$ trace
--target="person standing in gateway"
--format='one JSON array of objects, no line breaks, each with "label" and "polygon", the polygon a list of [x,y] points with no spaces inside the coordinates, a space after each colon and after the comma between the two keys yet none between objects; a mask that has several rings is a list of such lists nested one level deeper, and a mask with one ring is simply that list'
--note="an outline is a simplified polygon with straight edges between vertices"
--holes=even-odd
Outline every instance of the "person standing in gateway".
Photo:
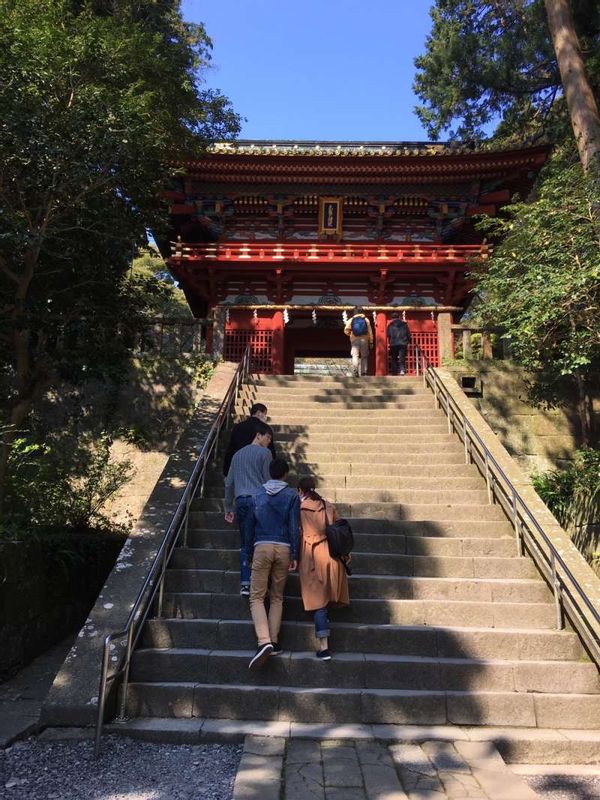
[{"label": "person standing in gateway", "polygon": [[406,355],[408,346],[411,341],[411,336],[409,328],[406,322],[400,318],[399,313],[393,312],[391,321],[387,327],[387,337],[389,341],[389,345],[391,362],[391,374],[404,376],[406,372]]},{"label": "person standing in gateway", "polygon": [[370,322],[363,312],[362,308],[357,306],[354,314],[345,325],[344,332],[350,339],[351,347],[352,371],[354,377],[365,376],[368,371],[368,362],[369,352],[373,345],[373,335]]}]

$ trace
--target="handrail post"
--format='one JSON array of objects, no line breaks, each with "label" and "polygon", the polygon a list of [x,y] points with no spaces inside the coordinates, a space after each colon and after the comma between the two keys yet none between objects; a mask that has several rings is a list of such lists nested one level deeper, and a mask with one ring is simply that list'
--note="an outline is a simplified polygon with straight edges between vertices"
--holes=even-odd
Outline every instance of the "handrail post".
[{"label": "handrail post", "polygon": [[420,373],[419,370],[420,352],[419,348],[415,346],[415,359],[416,375],[418,378]]},{"label": "handrail post", "polygon": [[104,639],[104,644],[99,692],[98,703],[98,715],[95,735],[94,754],[96,758],[99,756],[101,739],[103,726],[106,700],[106,689],[108,677],[108,672],[111,636],[109,635]]},{"label": "handrail post", "polygon": [[[168,546],[163,549],[162,563],[159,580],[157,609],[156,616],[162,618],[164,594],[164,586],[166,573],[168,553]],[[186,546],[187,544],[187,536],[186,538]]]},{"label": "handrail post", "polygon": [[486,447],[484,451],[485,467],[485,476],[487,489],[488,499],[488,503],[493,504],[491,485],[490,473],[488,451]]},{"label": "handrail post", "polygon": [[523,554],[523,550],[520,527],[517,506],[516,491],[513,486],[511,497],[511,503],[513,520],[513,524],[515,532],[517,548],[517,554],[520,558]]},{"label": "handrail post", "polygon": [[184,521],[184,525],[183,546],[187,548],[188,538],[188,530],[189,516],[190,508],[192,500],[192,492],[188,492],[188,495],[186,501],[186,507]]},{"label": "handrail post", "polygon": [[562,630],[564,626],[564,618],[561,599],[561,592],[560,583],[557,576],[556,563],[554,551],[551,551],[551,567],[553,590],[556,612],[556,626],[558,630]]},{"label": "handrail post", "polygon": [[464,441],[465,463],[470,464],[469,442],[467,428],[466,416],[463,420],[463,437]]},{"label": "handrail post", "polygon": [[125,668],[122,686],[119,715],[119,719],[125,719],[130,668],[134,629],[133,624],[129,628],[127,638],[127,645],[125,659]]}]

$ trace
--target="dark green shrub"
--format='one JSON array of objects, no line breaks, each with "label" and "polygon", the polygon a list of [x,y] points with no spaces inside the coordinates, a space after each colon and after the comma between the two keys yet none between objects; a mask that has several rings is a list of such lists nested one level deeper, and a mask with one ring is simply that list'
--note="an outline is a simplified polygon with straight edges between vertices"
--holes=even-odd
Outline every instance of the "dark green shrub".
[{"label": "dark green shrub", "polygon": [[574,460],[568,467],[534,475],[532,481],[534,488],[562,526],[567,530],[577,547],[590,562],[598,561],[598,552],[600,545],[600,451],[592,448],[584,448],[576,451]]}]

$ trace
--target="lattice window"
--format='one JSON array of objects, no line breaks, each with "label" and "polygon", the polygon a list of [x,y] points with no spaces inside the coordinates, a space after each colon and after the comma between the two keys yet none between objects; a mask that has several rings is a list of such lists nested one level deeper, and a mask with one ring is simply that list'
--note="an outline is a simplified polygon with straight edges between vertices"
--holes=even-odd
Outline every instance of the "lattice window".
[{"label": "lattice window", "polygon": [[[407,374],[416,374],[415,344],[420,347],[422,353],[428,358],[431,365],[435,367],[439,367],[438,331],[425,332],[411,331],[411,343],[408,348],[406,360],[406,367]],[[391,360],[388,349],[388,374],[391,374]]]},{"label": "lattice window", "polygon": [[224,360],[236,362],[240,361],[248,344],[252,347],[252,371],[259,374],[272,374],[272,360],[271,355],[273,335],[273,331],[249,330],[233,330],[225,332]]}]

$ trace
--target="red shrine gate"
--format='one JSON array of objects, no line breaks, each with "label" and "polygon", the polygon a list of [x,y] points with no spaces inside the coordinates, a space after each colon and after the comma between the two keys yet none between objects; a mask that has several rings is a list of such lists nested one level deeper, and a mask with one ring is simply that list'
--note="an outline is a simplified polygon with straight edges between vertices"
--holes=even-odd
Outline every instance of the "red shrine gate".
[{"label": "red shrine gate", "polygon": [[526,196],[549,151],[541,146],[501,151],[477,151],[439,143],[306,142],[243,142],[220,143],[188,165],[184,176],[175,178],[166,195],[171,204],[172,244],[160,243],[171,270],[183,287],[195,317],[208,318],[206,349],[235,362],[250,343],[257,372],[292,374],[296,357],[315,356],[349,358],[349,339],[343,334],[342,313],[360,304],[371,319],[376,339],[369,373],[385,376],[389,370],[386,328],[394,309],[406,316],[414,342],[408,353],[408,371],[414,370],[414,345],[418,345],[434,365],[453,355],[451,329],[471,300],[470,261],[487,258],[488,248],[473,222],[479,214],[495,215],[514,193]]}]

